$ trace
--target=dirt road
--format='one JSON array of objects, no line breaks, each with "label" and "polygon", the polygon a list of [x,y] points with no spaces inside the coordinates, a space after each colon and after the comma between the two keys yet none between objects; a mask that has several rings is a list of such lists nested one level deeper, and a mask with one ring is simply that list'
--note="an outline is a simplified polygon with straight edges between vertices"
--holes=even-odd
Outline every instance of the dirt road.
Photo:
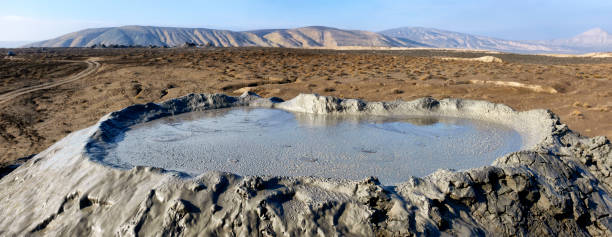
[{"label": "dirt road", "polygon": [[91,74],[99,69],[100,63],[93,59],[87,59],[89,60],[81,61],[61,60],[59,61],[66,62],[81,62],[87,64],[87,68],[80,72],[60,80],[55,81],[33,86],[22,88],[5,93],[0,95],[0,105],[18,96],[40,90],[48,89],[68,83],[81,79]]}]

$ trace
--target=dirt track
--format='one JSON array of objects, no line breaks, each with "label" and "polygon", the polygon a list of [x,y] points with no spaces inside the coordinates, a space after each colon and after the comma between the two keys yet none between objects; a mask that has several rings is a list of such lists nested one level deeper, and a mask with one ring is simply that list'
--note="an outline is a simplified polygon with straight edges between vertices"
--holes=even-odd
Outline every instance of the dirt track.
[{"label": "dirt track", "polygon": [[99,69],[100,63],[94,60],[79,61],[69,60],[60,60],[63,62],[81,62],[87,64],[87,68],[84,70],[78,73],[61,80],[55,81],[33,86],[17,89],[0,95],[0,105],[9,101],[17,97],[18,96],[40,90],[49,89],[68,83],[81,79],[93,73]]}]

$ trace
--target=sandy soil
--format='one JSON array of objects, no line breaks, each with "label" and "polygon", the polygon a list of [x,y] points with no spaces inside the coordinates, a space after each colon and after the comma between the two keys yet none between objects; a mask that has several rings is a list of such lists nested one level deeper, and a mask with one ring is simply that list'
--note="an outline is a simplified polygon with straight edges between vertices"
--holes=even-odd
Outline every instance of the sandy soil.
[{"label": "sandy soil", "polygon": [[[552,110],[572,129],[588,136],[604,135],[612,138],[612,58],[566,58],[537,55],[494,54],[502,63],[455,60],[444,60],[439,57],[457,57],[474,58],[489,55],[485,52],[430,50],[384,51],[378,50],[348,51],[251,48],[227,48],[221,49],[26,49],[15,50],[22,61],[0,59],[0,94],[24,87],[49,82],[79,72],[86,67],[81,63],[60,63],[56,60],[84,60],[97,56],[101,65],[97,72],[71,83],[22,95],[0,106],[0,163],[35,154],[71,132],[92,125],[104,114],[135,103],[157,102],[191,93],[224,93],[235,96],[248,89],[265,97],[275,96],[288,100],[301,93],[314,93],[375,101],[400,99],[405,100],[428,96],[440,99],[450,97],[485,100],[506,104],[518,110],[545,108]],[[504,83],[481,83],[492,81]],[[7,55],[1,49],[0,55]]]}]

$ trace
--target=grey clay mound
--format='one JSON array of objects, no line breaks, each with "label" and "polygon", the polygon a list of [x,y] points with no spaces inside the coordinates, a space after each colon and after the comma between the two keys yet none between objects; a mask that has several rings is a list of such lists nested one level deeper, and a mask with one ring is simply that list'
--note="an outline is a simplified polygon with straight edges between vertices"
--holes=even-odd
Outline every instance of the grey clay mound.
[{"label": "grey clay mound", "polygon": [[[313,95],[301,95],[284,103],[277,99],[264,99],[251,94],[236,96],[193,94],[158,104],[135,105],[107,115],[94,126],[72,133],[0,180],[0,235],[140,236],[259,235],[317,236],[322,235],[489,235],[502,236],[549,235],[608,236],[612,234],[612,200],[610,196],[612,185],[612,147],[605,137],[585,138],[571,131],[553,114],[544,110],[517,112],[506,106],[487,102],[455,99],[436,100],[428,98],[407,102],[370,102]],[[513,143],[518,146],[500,153],[512,152],[494,160],[492,164],[460,171],[440,170],[423,177],[397,177],[384,181],[393,186],[383,185],[375,178],[351,177],[350,172],[343,178],[356,178],[360,180],[299,176],[243,176],[215,171],[198,174],[202,167],[171,161],[169,166],[154,164],[168,169],[134,166],[148,162],[143,154],[134,161],[120,157],[139,150],[132,135],[154,131],[155,123],[173,124],[168,118],[185,119],[178,114],[234,107],[249,107],[303,116],[312,116],[309,127],[328,120],[315,119],[320,116],[343,117],[335,126],[353,126],[360,123],[358,118],[350,125],[344,124],[349,116],[369,120],[376,117],[396,118],[408,116],[451,119],[445,124],[463,124],[455,121],[478,121],[511,131],[496,148]],[[145,144],[185,142],[184,136],[154,134]],[[165,156],[171,159],[184,156],[180,154],[149,154],[158,161]],[[234,156],[220,161],[227,165],[244,162]],[[355,146],[355,153],[376,154],[367,147]],[[207,133],[211,131],[198,127],[190,127],[182,131]],[[320,162],[314,157],[303,157],[298,162]],[[191,124],[184,121],[176,125],[180,128]],[[505,133],[492,132],[495,136]]]}]

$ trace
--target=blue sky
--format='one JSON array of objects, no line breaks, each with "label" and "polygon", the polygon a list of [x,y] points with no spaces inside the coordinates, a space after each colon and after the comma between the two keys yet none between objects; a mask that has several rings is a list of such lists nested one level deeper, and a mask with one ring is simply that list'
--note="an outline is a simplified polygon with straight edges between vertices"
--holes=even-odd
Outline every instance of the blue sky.
[{"label": "blue sky", "polygon": [[359,29],[375,31],[404,26],[423,26],[508,39],[524,40],[547,39],[570,37],[594,27],[599,27],[612,32],[612,0],[539,0],[491,1],[465,0],[461,1],[439,0],[408,0],[402,1],[380,0],[361,0],[341,1],[306,0],[302,1],[260,0],[189,1],[123,0],[86,1],[80,0],[0,0],[0,41],[31,41],[47,39],[85,28],[128,25],[145,25],[212,28],[236,30],[243,30],[267,28],[288,28],[315,25],[321,25],[349,29]]}]

